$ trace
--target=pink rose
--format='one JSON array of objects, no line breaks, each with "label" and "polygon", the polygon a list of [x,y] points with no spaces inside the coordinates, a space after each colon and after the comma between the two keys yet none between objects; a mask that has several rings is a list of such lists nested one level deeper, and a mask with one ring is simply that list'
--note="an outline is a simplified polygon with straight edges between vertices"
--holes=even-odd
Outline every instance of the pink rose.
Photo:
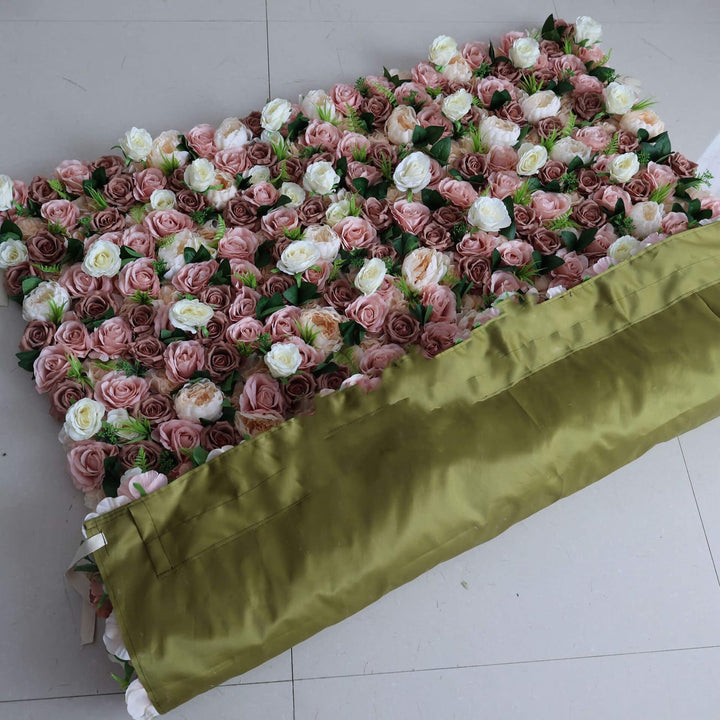
[{"label": "pink rose", "polygon": [[255,253],[260,245],[260,239],[250,229],[238,227],[226,230],[225,235],[220,240],[218,244],[218,254],[223,258],[253,261]]},{"label": "pink rose", "polygon": [[112,359],[121,357],[132,340],[132,329],[125,319],[121,317],[114,317],[104,321],[93,333],[91,337],[92,347],[90,356],[105,362]]},{"label": "pink rose", "polygon": [[491,148],[486,157],[486,161],[487,165],[486,170],[487,173],[503,171],[515,171],[518,161],[518,153],[511,147],[495,145]]},{"label": "pink rose", "polygon": [[270,416],[282,419],[286,410],[286,403],[278,381],[270,376],[263,373],[254,373],[248,377],[242,391],[239,401],[239,409],[243,414],[251,416]]},{"label": "pink rose", "polygon": [[587,70],[582,60],[575,55],[567,54],[552,59],[551,64],[557,76],[567,73],[572,76],[587,74]]},{"label": "pink rose", "polygon": [[211,125],[205,124],[201,124],[194,127],[186,134],[186,138],[189,145],[199,156],[212,160],[217,150],[214,142],[215,130]]},{"label": "pink rose", "polygon": [[263,325],[260,321],[253,317],[244,317],[228,326],[225,332],[225,338],[227,341],[235,344],[240,343],[251,343],[255,342],[263,331]]},{"label": "pink rose", "polygon": [[134,177],[135,186],[133,192],[134,197],[139,203],[148,203],[152,194],[155,190],[165,189],[167,181],[165,176],[161,170],[157,168],[147,168],[136,173]]},{"label": "pink rose", "polygon": [[104,461],[107,457],[116,456],[119,452],[117,446],[106,443],[91,441],[83,441],[75,444],[69,451],[67,457],[69,470],[74,486],[86,493],[101,487],[105,475]]},{"label": "pink rose", "polygon": [[194,224],[190,217],[176,210],[152,210],[143,220],[143,224],[154,238],[164,237],[175,234],[184,229],[191,229]]},{"label": "pink rose", "polygon": [[231,285],[235,288],[239,290],[246,287],[242,280],[242,276],[249,274],[254,276],[257,279],[258,283],[262,282],[262,273],[253,263],[247,260],[243,260],[231,259],[229,262],[231,270]]},{"label": "pink rose", "polygon": [[434,103],[428,101],[428,104],[424,105],[422,109],[417,114],[417,123],[424,127],[443,127],[444,131],[441,137],[447,137],[451,135],[453,131],[453,124],[442,112],[439,106]]},{"label": "pink rose", "polygon": [[167,377],[174,383],[183,383],[188,381],[195,372],[205,369],[205,348],[198,340],[172,342],[168,345],[164,353]]},{"label": "pink rose", "polygon": [[284,237],[284,230],[290,231],[300,227],[299,217],[296,210],[287,206],[283,206],[271,211],[261,219],[261,226],[264,231],[270,238],[275,239]]},{"label": "pink rose", "polygon": [[610,134],[603,128],[596,126],[589,126],[578,129],[574,134],[574,139],[580,141],[594,151],[598,152],[602,150],[607,146],[611,139]]},{"label": "pink rose", "polygon": [[499,252],[502,260],[506,265],[520,267],[527,265],[532,261],[533,246],[529,243],[516,240],[512,240],[503,242],[496,247]]},{"label": "pink rose", "polygon": [[485,62],[489,62],[489,54],[488,56],[489,47],[488,43],[474,41],[472,42],[468,42],[461,46],[460,50],[463,57],[473,70],[478,68]]},{"label": "pink rose", "polygon": [[357,322],[361,325],[369,332],[374,333],[378,333],[382,331],[384,321],[389,309],[387,301],[377,293],[361,296],[352,302],[346,309],[345,313],[348,318]]},{"label": "pink rose", "polygon": [[601,186],[590,196],[594,201],[603,207],[609,210],[614,210],[618,200],[622,201],[626,216],[632,208],[632,202],[629,193],[618,186],[614,185],[608,186]]},{"label": "pink rose", "polygon": [[274,205],[279,200],[279,193],[277,189],[268,182],[262,182],[254,184],[244,192],[244,198],[257,207],[268,206]]},{"label": "pink rose", "polygon": [[688,219],[686,214],[681,212],[670,212],[663,217],[661,226],[662,228],[662,232],[667,235],[671,235],[686,231],[688,228]]},{"label": "pink rose", "polygon": [[489,258],[502,240],[499,236],[479,230],[472,234],[466,234],[456,246],[456,250],[461,256],[472,257],[479,256]]},{"label": "pink rose", "polygon": [[592,267],[588,269],[588,274],[593,275],[597,275],[603,272],[612,267],[614,263],[611,258],[605,256],[596,261]]},{"label": "pink rose", "polygon": [[52,200],[43,204],[40,211],[42,217],[46,219],[49,224],[55,223],[63,227],[68,230],[73,230],[77,224],[80,212],[77,206],[68,200]]},{"label": "pink rose", "polygon": [[159,424],[152,432],[152,438],[166,449],[182,457],[181,449],[191,449],[199,445],[203,428],[202,424],[179,419],[173,419]]},{"label": "pink rose", "polygon": [[361,372],[370,377],[379,377],[386,367],[405,354],[405,350],[402,346],[392,343],[377,345],[364,352],[358,365]]},{"label": "pink rose", "polygon": [[348,251],[354,248],[368,248],[377,243],[378,239],[377,230],[369,221],[362,217],[348,216],[335,225],[332,229],[339,235],[343,247]]},{"label": "pink rose", "polygon": [[542,222],[556,218],[566,213],[571,208],[571,199],[569,195],[558,193],[547,192],[538,190],[532,194],[532,200],[531,205],[536,214],[537,218]]},{"label": "pink rose", "polygon": [[601,94],[604,88],[602,82],[596,77],[586,74],[580,74],[569,77],[569,81],[573,86],[575,94],[592,93]]},{"label": "pink rose", "polygon": [[307,146],[316,147],[321,147],[326,151],[334,153],[337,148],[340,138],[340,132],[337,127],[328,122],[317,120],[312,120],[309,124],[305,131],[304,137],[304,141]]},{"label": "pink rose", "polygon": [[148,258],[142,258],[129,262],[120,272],[117,279],[117,288],[119,292],[126,296],[132,295],[138,291],[146,292],[153,297],[157,297],[160,293],[160,282],[152,263],[153,261]]},{"label": "pink rose", "polygon": [[70,354],[83,358],[87,356],[91,348],[91,337],[86,327],[82,322],[75,320],[69,320],[62,323],[56,331],[54,341],[56,345],[64,346]]},{"label": "pink rose", "polygon": [[145,225],[134,225],[123,231],[122,244],[146,257],[154,258],[155,254],[155,240]]},{"label": "pink rose", "polygon": [[275,312],[266,319],[263,331],[270,334],[272,342],[278,342],[293,336],[299,336],[299,331],[298,323],[301,312],[300,308],[293,306],[287,306]]},{"label": "pink rose", "polygon": [[348,106],[356,110],[358,110],[362,104],[363,98],[359,91],[353,85],[345,84],[335,84],[331,89],[329,95],[336,108],[341,114],[346,115]]},{"label": "pink rose", "polygon": [[392,205],[391,212],[396,221],[405,232],[418,235],[424,226],[430,219],[431,211],[427,206],[419,202],[409,202],[406,200],[402,199],[397,201]]},{"label": "pink rose", "polygon": [[439,72],[435,68],[430,62],[419,62],[411,71],[413,82],[422,86],[422,87],[441,88],[447,84],[445,77]]},{"label": "pink rose", "polygon": [[513,273],[502,271],[497,271],[492,273],[490,283],[491,292],[496,295],[500,295],[506,292],[516,292],[524,288],[527,284],[520,281]]},{"label": "pink rose", "polygon": [[593,241],[590,245],[585,248],[584,253],[589,257],[597,257],[604,254],[613,242],[618,238],[613,227],[610,223],[605,223],[597,232]]},{"label": "pink rose", "polygon": [[107,294],[111,292],[113,287],[113,282],[111,278],[106,277],[94,278],[88,275],[83,271],[81,263],[76,263],[65,268],[59,278],[58,281],[61,286],[65,288],[72,298],[82,297],[94,293],[102,293]]},{"label": "pink rose", "polygon": [[459,336],[459,330],[456,324],[448,322],[429,322],[424,327],[420,339],[420,345],[423,350],[423,355],[427,358],[433,358],[443,351],[448,349],[454,346],[456,340]]},{"label": "pink rose", "polygon": [[148,381],[144,378],[137,376],[127,376],[121,371],[111,371],[95,383],[94,393],[95,399],[107,408],[119,409],[133,407],[143,400],[149,393]]},{"label": "pink rose", "polygon": [[[131,500],[137,499],[167,485],[169,479],[164,475],[151,469],[150,471],[139,473],[127,478],[121,482],[117,492],[117,496],[123,496],[127,497]],[[138,489],[138,485],[144,491],[142,492]]]},{"label": "pink rose", "polygon": [[65,379],[70,368],[70,363],[66,355],[68,352],[64,346],[51,345],[43,348],[33,364],[33,373],[37,391],[41,393],[47,392],[60,382]]},{"label": "pink rose", "polygon": [[441,180],[438,185],[438,191],[443,198],[453,204],[464,209],[469,207],[478,198],[478,193],[469,182],[457,180],[449,177]]},{"label": "pink rose", "polygon": [[712,197],[706,197],[701,199],[701,210],[710,210],[712,214],[711,217],[712,219],[716,218],[720,216],[720,198]]},{"label": "pink rose", "polygon": [[208,285],[211,278],[218,270],[218,264],[214,259],[209,261],[189,263],[181,267],[172,278],[172,284],[179,292],[197,295]]},{"label": "pink rose", "polygon": [[237,289],[234,299],[227,311],[228,317],[230,321],[235,321],[248,316],[254,316],[256,311],[257,302],[261,296],[259,292],[247,286],[244,286]]},{"label": "pink rose", "polygon": [[500,171],[492,172],[488,177],[488,182],[490,187],[491,195],[496,198],[501,199],[512,196],[524,183],[525,179],[520,177],[515,171]]},{"label": "pink rose", "polygon": [[213,161],[215,166],[219,171],[227,173],[233,177],[244,172],[250,168],[251,164],[248,155],[247,149],[243,147],[231,147],[222,150],[216,153]]},{"label": "pink rose", "polygon": [[355,160],[350,160],[348,163],[346,178],[347,180],[352,181],[359,178],[367,179],[370,186],[378,184],[383,178],[381,171],[375,167]]},{"label": "pink rose", "polygon": [[65,160],[56,169],[54,174],[64,185],[67,191],[74,195],[84,195],[82,181],[90,179],[91,174],[87,165],[77,160]]},{"label": "pink rose", "polygon": [[648,163],[645,173],[653,182],[656,189],[667,185],[674,186],[678,178],[669,166],[656,163],[652,161]]},{"label": "pink rose", "polygon": [[560,250],[557,254],[562,257],[565,263],[551,272],[553,279],[560,282],[562,286],[568,289],[580,283],[588,268],[588,260],[586,256],[582,254],[578,255],[575,251],[567,252]]},{"label": "pink rose", "polygon": [[336,157],[346,157],[348,160],[353,158],[354,153],[361,149],[369,150],[372,142],[365,136],[354,132],[344,131],[341,136],[335,152]]},{"label": "pink rose", "polygon": [[508,91],[512,99],[516,99],[516,87],[510,82],[493,76],[489,76],[478,81],[476,92],[478,96],[485,106],[489,106],[495,92]]},{"label": "pink rose", "polygon": [[432,306],[432,311],[429,319],[433,322],[455,322],[457,315],[457,302],[455,294],[448,286],[431,283],[423,288],[421,293],[422,303],[425,307]]}]

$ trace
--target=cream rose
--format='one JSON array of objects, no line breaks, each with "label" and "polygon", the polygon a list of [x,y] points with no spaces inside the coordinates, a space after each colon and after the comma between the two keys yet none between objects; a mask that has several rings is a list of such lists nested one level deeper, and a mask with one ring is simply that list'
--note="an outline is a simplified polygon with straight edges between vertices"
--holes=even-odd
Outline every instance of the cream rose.
[{"label": "cream rose", "polygon": [[579,44],[585,41],[588,44],[595,44],[601,41],[602,37],[602,28],[599,22],[588,16],[581,16],[576,19],[575,28],[575,42]]},{"label": "cream rose", "polygon": [[350,214],[350,201],[349,196],[344,196],[330,204],[326,210],[325,221],[331,226],[336,226],[339,222]]},{"label": "cream rose", "polygon": [[289,207],[299,207],[304,201],[306,197],[306,192],[301,186],[293,182],[284,182],[280,188],[280,194],[290,198],[291,202],[286,205]]},{"label": "cream rose", "polygon": [[634,255],[642,249],[642,244],[634,237],[630,235],[624,235],[613,242],[609,247],[607,251],[607,256],[616,264],[625,260]]},{"label": "cream rose", "polygon": [[149,132],[132,126],[119,141],[121,149],[127,157],[134,161],[144,161],[148,156],[152,150],[153,140]]},{"label": "cream rose", "polygon": [[2,174],[0,177],[0,211],[5,211],[11,209],[13,206],[14,190],[14,185],[12,180],[9,176]]},{"label": "cream rose", "polygon": [[303,178],[303,185],[306,190],[322,195],[327,195],[331,193],[336,184],[340,181],[340,177],[334,170],[332,163],[325,161],[321,161],[310,164],[307,168]]},{"label": "cream rose", "polygon": [[546,293],[547,299],[551,299],[560,295],[566,292],[567,290],[564,286],[560,285],[549,288]]},{"label": "cream rose", "polygon": [[200,193],[205,192],[208,188],[214,184],[216,172],[215,168],[212,162],[204,158],[199,158],[195,160],[185,169],[183,178],[186,185],[192,190]]},{"label": "cream rose", "polygon": [[180,419],[198,423],[202,419],[209,421],[215,421],[221,417],[223,410],[223,392],[210,380],[205,378],[198,381],[184,385],[176,395],[174,400],[175,410]]},{"label": "cream rose", "polygon": [[67,436],[75,441],[88,440],[100,431],[105,413],[105,407],[100,403],[89,398],[82,398],[68,408],[65,418],[63,428]]},{"label": "cream rose", "polygon": [[175,193],[173,191],[165,189],[157,189],[152,192],[150,199],[150,205],[153,210],[169,210],[174,208],[176,199]]},{"label": "cream rose", "polygon": [[107,240],[99,239],[92,244],[88,250],[82,262],[82,270],[92,277],[113,277],[119,273],[121,266],[120,248],[113,243]]},{"label": "cream rose", "polygon": [[664,131],[665,127],[663,122],[655,112],[649,109],[640,110],[627,112],[620,120],[620,125],[621,129],[631,132],[636,135],[640,129],[645,129],[648,133],[649,137],[652,138],[660,134]]},{"label": "cream rose", "polygon": [[481,140],[488,147],[497,146],[512,146],[517,143],[520,133],[520,127],[512,121],[504,119],[498,116],[490,115],[481,120],[479,131]]},{"label": "cream rose", "polygon": [[400,105],[392,111],[385,124],[385,133],[389,141],[396,145],[406,144],[411,142],[415,126],[417,125],[417,116],[415,111],[411,106],[405,105]]},{"label": "cream rose", "polygon": [[473,103],[473,96],[464,89],[460,89],[443,99],[442,106],[442,111],[444,115],[454,122],[459,120],[467,114],[471,108]]},{"label": "cream rose", "polygon": [[445,66],[454,56],[458,54],[458,47],[456,41],[450,36],[442,35],[435,38],[432,42],[429,51],[429,59],[435,66]]},{"label": "cream rose", "polygon": [[189,300],[185,298],[174,303],[170,308],[168,316],[170,322],[173,327],[187,332],[196,333],[198,328],[206,326],[208,322],[212,319],[214,312],[213,308],[195,299]]},{"label": "cream rose", "polygon": [[365,295],[373,294],[382,284],[386,274],[387,269],[385,264],[380,258],[374,258],[366,261],[363,266],[359,271],[354,281],[354,286]]},{"label": "cream rose", "polygon": [[[327,225],[312,225],[305,230],[304,239],[314,242],[318,250],[320,259],[331,261],[335,260],[339,252],[341,244],[341,239],[333,229]],[[344,214],[337,222],[347,216]]]},{"label": "cream rose", "polygon": [[230,148],[242,147],[250,142],[253,136],[252,132],[237,118],[226,118],[221,123],[214,135],[214,142],[216,147],[220,150]]},{"label": "cream rose", "polygon": [[393,174],[393,179],[397,188],[402,191],[419,191],[426,187],[430,182],[432,178],[430,158],[424,152],[416,151],[404,158],[398,165]]},{"label": "cream rose", "polygon": [[22,317],[25,321],[38,320],[49,321],[53,314],[50,304],[52,302],[56,306],[60,308],[69,309],[70,297],[67,291],[58,283],[54,281],[43,281],[24,298],[23,303]]},{"label": "cream rose", "polygon": [[[203,243],[203,238],[187,229],[184,229],[174,235],[171,242],[161,247],[158,251],[158,258],[166,263],[168,269],[164,277],[171,279],[181,267],[185,265],[184,251],[187,247],[197,251]],[[213,257],[216,252],[212,248],[207,248]]]},{"label": "cream rose", "polygon": [[265,355],[264,360],[272,376],[277,378],[282,377],[288,377],[294,374],[298,369],[303,360],[299,349],[294,343],[276,343],[272,345],[270,351]]},{"label": "cream rose", "polygon": [[447,257],[438,251],[428,248],[420,247],[408,254],[403,262],[402,269],[402,274],[408,286],[412,290],[420,291],[429,284],[439,283],[448,271],[449,261]]},{"label": "cream rose", "polygon": [[630,86],[614,81],[613,80],[603,91],[606,111],[611,114],[623,115],[629,111],[635,103],[637,98],[635,90]]},{"label": "cream rose", "polygon": [[146,691],[138,679],[134,679],[129,685],[125,693],[125,699],[128,713],[133,720],[153,720],[159,716],[159,714],[150,700]]},{"label": "cream rose", "polygon": [[5,269],[25,261],[28,259],[28,253],[26,245],[21,240],[10,239],[0,243],[0,269]]},{"label": "cream rose", "polygon": [[320,253],[316,244],[310,240],[298,240],[290,243],[282,253],[280,260],[277,263],[277,268],[283,272],[292,275],[301,273],[308,269],[317,263],[320,258]]},{"label": "cream rose", "polygon": [[521,106],[527,121],[534,124],[545,118],[557,115],[561,108],[561,99],[551,90],[540,91],[528,96],[521,101]]},{"label": "cream rose", "polygon": [[664,213],[661,204],[651,201],[635,203],[629,215],[633,222],[633,232],[636,237],[643,239],[655,232],[660,230]]},{"label": "cream rose", "polygon": [[516,38],[508,52],[509,58],[513,65],[518,68],[525,69],[534,66],[540,55],[539,43],[534,38],[528,37]]},{"label": "cream rose", "polygon": [[248,178],[253,186],[262,182],[269,182],[271,178],[271,174],[269,168],[263,165],[255,165],[244,173],[244,177]]},{"label": "cream rose", "polygon": [[518,150],[518,154],[519,158],[516,170],[518,175],[527,176],[535,174],[538,170],[544,166],[548,159],[548,154],[546,148],[541,145],[534,145],[531,143],[523,143]]},{"label": "cream rose", "polygon": [[292,105],[287,99],[276,98],[267,103],[263,108],[261,115],[261,125],[265,130],[274,131],[278,131],[288,120],[292,112]]},{"label": "cream rose", "polygon": [[130,425],[132,419],[129,414],[126,408],[115,408],[107,412],[106,422],[113,426],[121,438],[127,441],[132,441],[140,438],[141,434]]},{"label": "cream rose", "polygon": [[208,190],[206,196],[210,204],[217,210],[223,210],[231,199],[236,196],[238,191],[234,176],[224,172],[217,172],[215,176],[214,188]]},{"label": "cream rose", "polygon": [[570,137],[565,137],[557,141],[550,153],[550,158],[564,163],[569,165],[575,157],[579,157],[584,165],[589,161],[592,153],[591,148],[581,142]]},{"label": "cream rose", "polygon": [[635,153],[625,153],[616,156],[611,161],[609,165],[609,170],[611,179],[619,183],[626,183],[638,172],[640,167],[638,158]]},{"label": "cream rose", "polygon": [[507,208],[501,199],[484,196],[475,200],[468,211],[468,219],[472,226],[476,227],[485,232],[497,232],[502,229],[511,225],[511,220]]}]

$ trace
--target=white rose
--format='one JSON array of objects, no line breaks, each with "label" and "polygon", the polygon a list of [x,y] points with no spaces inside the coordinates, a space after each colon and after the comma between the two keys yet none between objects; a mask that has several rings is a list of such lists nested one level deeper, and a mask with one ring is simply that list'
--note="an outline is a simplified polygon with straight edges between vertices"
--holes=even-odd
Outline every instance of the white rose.
[{"label": "white rose", "polygon": [[501,199],[484,196],[475,200],[468,211],[468,219],[473,227],[476,227],[485,232],[496,232],[511,225],[511,220],[507,208]]},{"label": "white rose", "polygon": [[149,132],[132,126],[119,141],[121,148],[126,156],[135,161],[144,161],[148,156],[152,150],[153,140]]},{"label": "white rose", "polygon": [[463,88],[444,98],[442,105],[442,113],[452,121],[457,121],[464,117],[471,108],[473,103],[473,96]]},{"label": "white rose", "polygon": [[201,193],[207,190],[210,186],[214,184],[216,172],[215,168],[212,162],[204,158],[198,158],[191,163],[184,171],[184,182],[191,190]]},{"label": "white rose", "polygon": [[629,216],[633,222],[633,234],[638,238],[643,239],[660,229],[664,213],[661,205],[655,202],[649,201],[644,202],[639,202],[634,205]]},{"label": "white rose", "polygon": [[523,69],[534,66],[540,55],[539,43],[534,38],[528,37],[522,37],[515,40],[509,50],[509,58],[515,67]]},{"label": "white rose", "polygon": [[402,275],[411,290],[420,291],[426,286],[433,283],[439,283],[445,275],[449,267],[448,257],[433,249],[421,247],[414,250],[406,256],[402,266]]},{"label": "white rose", "polygon": [[284,342],[273,344],[269,352],[265,355],[264,360],[272,376],[277,378],[291,376],[297,371],[303,360],[298,347],[292,343]]},{"label": "white rose", "polygon": [[[171,279],[181,267],[185,265],[184,251],[187,247],[197,251],[203,243],[203,238],[188,229],[184,229],[174,235],[171,241],[158,249],[158,258],[166,263],[167,267],[165,278]],[[216,251],[211,248],[207,248],[213,257]]]},{"label": "white rose", "polygon": [[513,146],[517,143],[520,133],[520,127],[511,121],[490,114],[481,121],[479,130],[481,139],[484,144],[489,147],[496,146]]},{"label": "white rose", "polygon": [[88,398],[81,398],[68,408],[65,418],[64,429],[68,437],[76,441],[87,440],[93,437],[96,433],[100,431],[105,413],[105,407],[100,403]]},{"label": "white rose", "polygon": [[129,661],[131,657],[127,651],[114,611],[106,619],[103,640],[105,646],[108,653],[119,658],[120,660]]},{"label": "white rose", "polygon": [[174,403],[176,413],[180,419],[198,423],[202,419],[209,421],[218,420],[222,415],[224,397],[222,391],[210,380],[205,378],[195,382],[185,384],[175,396]]},{"label": "white rose", "polygon": [[265,130],[261,130],[260,141],[276,146],[287,149],[286,139],[283,136],[279,131],[271,130]]},{"label": "white rose", "polygon": [[473,69],[465,59],[458,53],[443,67],[442,74],[450,83],[469,83],[473,76]]},{"label": "white rose", "polygon": [[212,307],[195,299],[189,300],[185,298],[174,303],[170,308],[168,317],[170,322],[173,327],[187,332],[196,333],[199,327],[204,327],[212,319],[214,312]]},{"label": "white rose", "polygon": [[416,151],[404,158],[398,165],[393,174],[393,179],[397,188],[402,191],[419,191],[426,187],[432,179],[430,158],[424,152]]},{"label": "white rose", "polygon": [[641,244],[636,238],[630,235],[624,235],[613,242],[609,247],[607,251],[607,256],[616,264],[625,260],[634,255],[642,249]]},{"label": "white rose", "polygon": [[233,449],[234,445],[226,445],[219,448],[213,448],[208,454],[206,460],[208,462],[221,455]]},{"label": "white rose", "polygon": [[298,240],[290,243],[282,253],[280,260],[277,263],[277,268],[287,274],[294,275],[305,271],[317,263],[320,258],[320,253],[317,245],[312,240]]},{"label": "white rose", "polygon": [[123,408],[121,409],[111,409],[107,415],[106,422],[112,425],[118,433],[119,436],[125,440],[130,441],[139,439],[142,435],[128,425],[131,419],[127,410]]},{"label": "white rose", "polygon": [[5,269],[25,261],[29,258],[26,245],[21,240],[10,239],[0,243],[0,269]]},{"label": "white rose", "polygon": [[125,693],[125,699],[128,713],[133,720],[153,720],[159,716],[159,714],[151,702],[146,691],[138,679],[134,679],[129,685]]},{"label": "white rose", "polygon": [[292,182],[284,182],[280,188],[280,194],[290,198],[291,202],[288,203],[288,207],[299,207],[304,201],[306,197],[305,191],[299,184]]},{"label": "white rose", "polygon": [[249,178],[252,185],[264,182],[269,182],[271,178],[271,174],[269,169],[267,166],[259,165],[256,165],[245,171],[242,177]]},{"label": "white rose", "polygon": [[559,286],[552,287],[547,290],[546,295],[549,300],[560,295],[567,291],[564,286],[561,285]]},{"label": "white rose", "polygon": [[69,308],[70,298],[66,290],[58,283],[54,281],[43,281],[24,298],[23,303],[22,317],[25,321],[38,320],[49,321],[53,315],[50,305],[50,301],[57,306],[66,310]]},{"label": "white rose", "polygon": [[312,225],[307,228],[304,233],[303,239],[314,242],[319,253],[319,258],[323,260],[334,261],[339,252],[341,244],[340,238],[334,230],[329,225]]},{"label": "white rose", "polygon": [[326,210],[325,217],[325,221],[331,226],[335,225],[350,214],[350,202],[349,197],[343,197],[330,204]]},{"label": "white rose", "polygon": [[443,66],[447,64],[458,52],[458,47],[456,41],[450,36],[442,35],[435,38],[431,44],[429,51],[429,59],[434,65]]},{"label": "white rose", "polygon": [[544,118],[557,115],[561,108],[561,99],[551,90],[542,90],[528,96],[520,101],[523,112],[528,122],[535,124]]},{"label": "white rose", "polygon": [[587,16],[581,16],[576,19],[575,28],[575,42],[579,44],[585,41],[589,44],[595,44],[601,41],[602,37],[602,28],[600,23],[592,18]]},{"label": "white rose", "polygon": [[92,244],[88,250],[82,262],[82,270],[87,274],[93,277],[113,277],[118,274],[121,268],[120,248],[113,243],[107,240],[99,239]]},{"label": "white rose", "polygon": [[629,111],[635,103],[637,98],[635,90],[628,85],[613,81],[604,88],[603,92],[606,111],[611,114],[623,115]]},{"label": "white rose", "polygon": [[253,136],[252,132],[237,118],[226,118],[221,123],[214,135],[214,144],[220,150],[224,149],[241,147],[247,144],[252,140]]},{"label": "white rose", "polygon": [[664,131],[665,127],[663,122],[655,112],[649,109],[642,109],[644,110],[631,111],[625,114],[620,121],[620,128],[636,135],[640,129],[645,129],[648,133],[650,139],[660,134]]},{"label": "white rose", "polygon": [[288,120],[292,112],[292,105],[287,99],[276,98],[267,103],[263,108],[261,115],[261,125],[264,129],[272,131],[278,131]]},{"label": "white rose", "polygon": [[331,122],[338,119],[337,111],[333,102],[329,95],[323,90],[313,90],[301,97],[301,111],[309,120],[320,120],[320,110],[324,117],[329,119]]},{"label": "white rose", "polygon": [[581,142],[570,137],[565,137],[557,141],[550,153],[550,158],[564,163],[568,166],[575,157],[579,157],[585,165],[590,159],[592,151],[588,146]]},{"label": "white rose", "polygon": [[311,163],[307,168],[303,178],[303,185],[306,190],[322,195],[326,195],[331,193],[335,185],[340,181],[340,177],[334,170],[332,163],[325,161]]},{"label": "white rose", "polygon": [[414,129],[417,124],[417,116],[415,111],[411,106],[405,105],[400,105],[393,110],[387,120],[384,129],[388,139],[392,143],[396,145],[406,144],[411,142]]},{"label": "white rose", "polygon": [[609,169],[611,179],[619,183],[626,183],[638,172],[640,167],[638,158],[635,153],[626,153],[615,156],[610,162]]},{"label": "white rose", "polygon": [[355,287],[361,291],[364,295],[369,295],[376,291],[382,284],[385,277],[387,269],[385,264],[380,258],[374,258],[366,261],[359,271],[354,282]]},{"label": "white rose", "polygon": [[0,177],[0,211],[5,211],[11,209],[13,206],[14,192],[14,185],[12,180],[9,176],[2,174]]},{"label": "white rose", "polygon": [[152,210],[167,210],[175,208],[175,194],[173,191],[165,189],[157,189],[152,192],[150,199],[150,203]]},{"label": "white rose", "polygon": [[158,168],[162,168],[165,162],[173,158],[177,161],[178,166],[183,166],[187,164],[190,154],[186,151],[178,150],[177,147],[180,142],[180,135],[175,129],[161,132],[153,141],[151,151],[146,160],[148,166]]},{"label": "white rose", "polygon": [[541,145],[534,145],[531,143],[523,143],[518,150],[518,154],[519,158],[516,170],[517,174],[527,176],[535,174],[547,162],[548,156],[546,148]]},{"label": "white rose", "polygon": [[217,210],[223,210],[231,199],[236,195],[238,191],[234,176],[224,172],[217,172],[215,177],[214,188],[208,190],[206,196],[209,203]]}]

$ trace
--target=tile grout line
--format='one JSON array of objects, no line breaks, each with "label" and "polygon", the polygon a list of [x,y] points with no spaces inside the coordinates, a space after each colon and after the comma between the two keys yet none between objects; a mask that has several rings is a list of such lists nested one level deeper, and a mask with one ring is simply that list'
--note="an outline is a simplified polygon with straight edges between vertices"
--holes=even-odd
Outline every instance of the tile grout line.
[{"label": "tile grout line", "polygon": [[290,650],[291,668],[291,678],[292,700],[292,714],[293,720],[296,720],[295,695],[295,689],[294,666],[293,649],[291,646]]},{"label": "tile grout line", "polygon": [[704,522],[695,491],[691,476],[689,471],[684,453],[684,451],[679,435],[676,439],[680,450],[686,472],[687,478],[689,483],[704,536],[718,585],[720,585],[720,576],[708,537]]},{"label": "tile grout line", "polygon": [[268,3],[268,0],[265,0],[265,14],[266,36],[266,44],[267,66],[268,90],[268,95],[267,97],[268,103],[272,97],[270,75],[270,58],[269,35]]}]

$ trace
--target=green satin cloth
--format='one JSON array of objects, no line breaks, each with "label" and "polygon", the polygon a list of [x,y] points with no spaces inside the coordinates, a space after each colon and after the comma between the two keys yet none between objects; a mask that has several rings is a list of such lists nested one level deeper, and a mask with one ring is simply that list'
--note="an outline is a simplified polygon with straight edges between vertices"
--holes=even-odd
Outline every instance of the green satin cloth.
[{"label": "green satin cloth", "polygon": [[720,415],[720,224],[712,224],[666,240],[559,297],[538,305],[503,303],[503,315],[474,331],[471,338],[429,361],[414,353],[386,371],[380,389],[366,395],[354,388],[318,399],[316,415],[292,419],[194,470],[159,491],[86,523],[88,535],[103,531],[109,544],[95,553],[133,663],[156,708],[162,713],[206,690],[261,663],[358,610],[439,563],[501,533],[507,527],[633,460],[654,445]]}]

